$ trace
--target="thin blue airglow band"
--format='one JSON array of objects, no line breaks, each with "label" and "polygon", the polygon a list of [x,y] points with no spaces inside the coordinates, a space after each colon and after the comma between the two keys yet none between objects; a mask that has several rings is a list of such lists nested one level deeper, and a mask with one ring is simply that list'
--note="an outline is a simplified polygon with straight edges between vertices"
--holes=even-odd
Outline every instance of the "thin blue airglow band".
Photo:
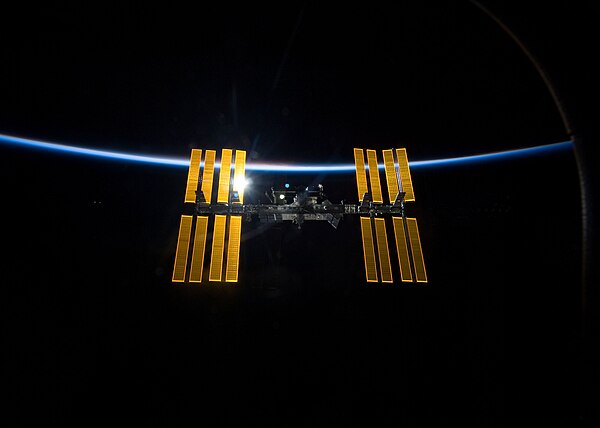
[{"label": "thin blue airglow band", "polygon": [[[40,141],[0,134],[0,143],[73,154],[117,160],[160,165],[183,167],[188,167],[189,159],[140,155],[92,149]],[[544,154],[566,150],[572,150],[573,146],[571,141],[558,143],[484,154],[451,158],[416,161],[409,162],[411,168],[422,168],[447,166],[496,160]],[[246,171],[290,173],[329,173],[354,172],[355,168],[354,164],[342,164],[302,165],[267,163],[257,163],[251,162],[246,165]],[[219,163],[214,166],[219,169]],[[383,169],[383,163],[378,168]]]}]

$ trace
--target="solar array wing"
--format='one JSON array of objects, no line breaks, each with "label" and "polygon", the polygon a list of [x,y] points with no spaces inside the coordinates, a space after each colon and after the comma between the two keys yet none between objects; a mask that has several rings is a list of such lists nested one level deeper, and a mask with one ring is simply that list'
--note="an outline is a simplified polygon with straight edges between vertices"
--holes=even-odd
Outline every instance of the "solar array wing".
[{"label": "solar array wing", "polygon": [[192,223],[192,216],[186,215],[182,215],[181,218],[176,250],[175,263],[172,280],[174,282],[184,282],[185,278],[188,254]]},{"label": "solar array wing", "polygon": [[402,148],[396,150],[397,156],[401,181],[402,191],[406,193],[404,200],[408,202],[416,201],[415,200],[409,166],[407,156],[406,149]]},{"label": "solar array wing", "polygon": [[214,177],[215,162],[216,154],[216,150],[206,150],[204,166],[201,189],[204,196],[204,202],[210,204],[212,199],[212,192]]},{"label": "solar array wing", "polygon": [[233,192],[238,192],[238,199],[233,201],[232,203],[243,204],[244,195],[245,179],[245,172],[246,152],[242,150],[236,150],[235,155],[235,164],[233,186]]},{"label": "solar array wing", "polygon": [[230,149],[223,149],[221,156],[221,165],[220,170],[217,203],[229,203],[230,185],[231,172],[232,150]]},{"label": "solar array wing", "polygon": [[385,222],[385,218],[374,218],[378,252],[381,277],[381,281],[385,283],[389,283],[393,282],[391,265],[389,253]]},{"label": "solar array wing", "polygon": [[393,150],[383,150],[383,155],[386,178],[389,198],[389,202],[393,204],[399,192],[399,188],[398,177],[395,165],[394,160]]},{"label": "solar array wing", "polygon": [[222,275],[226,228],[227,216],[223,215],[215,215],[214,227],[212,241],[212,248],[210,265],[209,280],[212,281],[221,281]]},{"label": "solar array wing", "polygon": [[414,267],[415,271],[416,281],[418,282],[427,283],[427,277],[424,262],[421,245],[416,218],[407,218],[406,220],[410,241]]},{"label": "solar array wing", "polygon": [[200,167],[201,160],[202,150],[198,149],[193,149],[191,153],[190,166],[188,172],[188,176],[185,195],[184,203],[194,203],[196,200],[196,193],[198,186],[199,175]]},{"label": "solar array wing", "polygon": [[370,186],[371,184],[372,201],[375,203],[383,203],[383,199],[378,167],[377,155],[375,150],[367,149],[367,155],[369,170]]},{"label": "solar array wing", "polygon": [[208,217],[206,216],[198,216],[196,220],[194,239],[190,271],[189,282],[196,282],[198,283],[202,281],[204,258],[207,235]]},{"label": "solar array wing", "polygon": [[410,256],[409,255],[403,219],[400,217],[392,217],[395,237],[396,248],[399,262],[401,279],[404,282],[412,282],[413,278],[411,270]]},{"label": "solar array wing", "polygon": [[356,170],[356,176],[358,192],[358,198],[359,202],[362,202],[365,194],[369,192],[368,188],[364,157],[364,153],[363,149],[354,148],[354,155]]},{"label": "solar array wing", "polygon": [[363,250],[367,282],[378,282],[375,254],[375,250],[372,229],[370,217],[361,217],[360,218],[362,238]]},{"label": "solar array wing", "polygon": [[226,273],[225,282],[237,282],[238,278],[240,245],[241,239],[242,216],[230,216],[229,221],[229,231],[227,255]]}]

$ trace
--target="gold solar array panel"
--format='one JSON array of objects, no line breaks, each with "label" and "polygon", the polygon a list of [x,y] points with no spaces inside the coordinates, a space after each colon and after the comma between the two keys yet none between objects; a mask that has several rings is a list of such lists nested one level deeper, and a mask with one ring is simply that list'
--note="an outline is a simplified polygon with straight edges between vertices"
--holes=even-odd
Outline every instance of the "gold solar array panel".
[{"label": "gold solar array panel", "polygon": [[202,280],[204,257],[207,233],[208,217],[206,216],[198,216],[196,220],[196,225],[190,270],[189,282],[201,282]]},{"label": "gold solar array panel", "polygon": [[216,150],[206,150],[202,182],[201,189],[205,198],[205,203],[211,203],[212,195],[212,191],[214,175],[214,171],[216,154]]},{"label": "gold solar array panel", "polygon": [[198,186],[199,175],[200,167],[201,160],[202,150],[198,149],[193,149],[191,152],[190,164],[188,174],[185,197],[185,203],[195,203],[196,199],[196,193]]},{"label": "gold solar array panel", "polygon": [[398,178],[395,167],[394,160],[393,150],[383,150],[383,157],[385,169],[389,200],[392,205],[395,200],[396,196],[399,192]]},{"label": "gold solar array panel", "polygon": [[406,193],[404,200],[408,202],[409,201],[415,201],[415,200],[409,166],[407,156],[406,149],[396,149],[397,158],[398,158],[399,169],[401,181],[402,190]]},{"label": "gold solar array panel", "polygon": [[227,253],[226,273],[225,282],[237,282],[238,278],[240,245],[241,237],[241,232],[242,216],[231,216],[229,223],[229,233]]},{"label": "gold solar array panel", "polygon": [[377,243],[381,277],[381,282],[389,283],[393,282],[391,265],[390,260],[387,238],[385,222],[384,218],[374,218]]},{"label": "gold solar array panel", "polygon": [[185,277],[188,254],[192,223],[192,216],[186,215],[182,215],[181,218],[180,226],[177,244],[174,268],[172,282],[181,282],[185,281]]},{"label": "gold solar array panel", "polygon": [[406,220],[409,234],[414,265],[415,270],[415,274],[417,282],[427,282],[427,279],[424,262],[420,240],[416,218],[407,218]]},{"label": "gold solar array panel", "polygon": [[225,241],[226,223],[227,217],[224,215],[215,215],[211,259],[210,265],[209,280],[212,281],[221,281],[223,266],[224,247]]},{"label": "gold solar array panel", "polygon": [[364,154],[363,149],[354,148],[354,155],[356,170],[356,174],[358,193],[358,198],[359,202],[363,202],[364,194],[368,192],[368,189],[366,173],[364,159]]},{"label": "gold solar array panel", "polygon": [[367,282],[377,282],[378,280],[373,237],[371,223],[371,219],[368,217],[360,217],[362,238],[363,249],[366,273],[366,278]]},{"label": "gold solar array panel", "polygon": [[394,229],[397,253],[399,261],[401,280],[404,282],[412,282],[412,276],[409,255],[403,219],[400,217],[392,217]]},{"label": "gold solar array panel", "polygon": [[217,203],[229,203],[230,183],[231,173],[232,149],[222,149],[221,162],[219,181],[218,194]]},{"label": "gold solar array panel", "polygon": [[369,173],[371,188],[372,201],[376,203],[383,203],[382,191],[381,189],[376,151],[374,150],[367,149],[367,156],[369,169]]},{"label": "gold solar array panel", "polygon": [[233,191],[237,191],[239,196],[239,202],[236,201],[235,203],[243,204],[244,190],[245,176],[245,172],[246,152],[242,150],[236,150],[235,155],[235,161],[234,178]]}]

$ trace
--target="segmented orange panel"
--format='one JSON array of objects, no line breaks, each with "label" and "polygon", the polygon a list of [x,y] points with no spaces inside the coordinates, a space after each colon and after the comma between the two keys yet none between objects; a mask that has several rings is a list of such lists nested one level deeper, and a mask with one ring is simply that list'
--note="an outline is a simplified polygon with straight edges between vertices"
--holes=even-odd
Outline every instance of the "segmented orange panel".
[{"label": "segmented orange panel", "polygon": [[203,175],[201,188],[205,198],[205,202],[210,204],[211,203],[213,183],[214,179],[214,170],[216,154],[216,150],[206,150],[204,165]]},{"label": "segmented orange panel", "polygon": [[370,183],[371,187],[372,201],[376,203],[383,203],[382,191],[381,188],[376,151],[367,149],[367,155],[369,170]]},{"label": "segmented orange panel", "polygon": [[201,282],[202,278],[205,248],[207,234],[208,216],[198,216],[196,222],[195,236],[194,241],[190,270],[189,282]]},{"label": "segmented orange panel", "polygon": [[237,282],[238,278],[241,233],[242,217],[240,216],[231,216],[229,223],[229,233],[227,254],[226,275],[226,282]]},{"label": "segmented orange panel", "polygon": [[367,178],[366,173],[364,159],[364,154],[363,149],[358,148],[354,148],[354,155],[356,170],[356,174],[358,193],[358,198],[359,202],[363,201],[364,194],[368,192]]},{"label": "segmented orange panel", "polygon": [[209,281],[221,281],[223,266],[224,246],[225,242],[226,222],[226,215],[215,215],[211,258],[209,276]]},{"label": "segmented orange panel", "polygon": [[381,278],[382,282],[390,283],[393,282],[391,266],[388,246],[385,222],[384,218],[375,218],[375,227],[379,259]]},{"label": "segmented orange panel", "polygon": [[387,186],[389,198],[390,203],[393,204],[395,200],[396,196],[399,192],[399,188],[398,179],[394,162],[393,150],[383,150],[383,156],[386,176]]},{"label": "segmented orange panel", "polygon": [[421,245],[416,218],[406,218],[407,226],[410,239],[412,253],[413,257],[413,261],[415,270],[415,274],[417,282],[421,282],[426,283],[427,279],[423,256]]},{"label": "segmented orange panel", "polygon": [[402,282],[412,282],[412,275],[405,231],[403,221],[401,217],[392,217],[394,229],[396,245],[399,262],[401,277]]},{"label": "segmented orange panel", "polygon": [[243,204],[244,191],[245,181],[245,170],[246,156],[246,152],[242,150],[236,150],[235,157],[234,182],[233,180],[233,191],[237,191],[239,196],[239,202],[234,202],[236,203]]},{"label": "segmented orange panel", "polygon": [[184,203],[195,203],[196,199],[196,191],[198,187],[198,183],[200,167],[201,160],[202,150],[198,149],[192,149],[191,153],[189,170],[188,171],[188,176]]},{"label": "segmented orange panel", "polygon": [[396,149],[397,158],[398,158],[399,169],[401,181],[402,190],[406,193],[404,200],[407,201],[415,201],[415,200],[409,166],[407,156],[406,149],[402,148],[400,149]]},{"label": "segmented orange panel", "polygon": [[363,248],[366,273],[366,282],[378,282],[373,238],[371,226],[371,219],[368,217],[360,217]]},{"label": "segmented orange panel", "polygon": [[187,259],[190,240],[192,221],[192,216],[182,215],[180,225],[175,257],[175,261],[172,280],[174,282],[184,282],[185,278]]},{"label": "segmented orange panel", "polygon": [[232,153],[232,149],[223,149],[222,151],[219,181],[218,195],[217,202],[220,203],[228,203],[230,188],[231,167]]}]

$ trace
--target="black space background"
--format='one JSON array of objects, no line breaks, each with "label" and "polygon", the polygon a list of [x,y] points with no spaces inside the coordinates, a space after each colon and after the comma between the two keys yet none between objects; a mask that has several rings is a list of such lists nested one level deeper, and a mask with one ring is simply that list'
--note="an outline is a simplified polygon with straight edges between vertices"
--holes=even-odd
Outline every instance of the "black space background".
[{"label": "black space background", "polygon": [[[429,277],[428,286],[365,285],[358,219],[345,217],[337,231],[325,224],[309,224],[300,232],[289,224],[264,230],[245,223],[239,284],[232,286],[173,286],[170,279],[187,169],[139,165],[2,146],[0,160],[3,188],[3,365],[11,411],[4,416],[20,424],[129,423],[158,426],[185,424],[287,426],[363,425],[438,426],[472,423],[478,426],[511,426],[521,418],[552,419],[571,427],[576,418],[578,301],[581,251],[581,206],[575,158],[570,152],[475,165],[412,170],[417,202],[410,210],[419,220]],[[52,5],[5,14],[0,65],[0,133],[95,148],[185,157],[191,148],[255,148],[259,161],[352,163],[352,147],[376,148],[406,147],[412,160],[468,155],[568,140],[551,97],[530,63],[499,28],[467,1],[394,7],[370,4],[336,6],[288,1],[285,5],[204,5],[197,10],[123,2],[89,6]],[[256,196],[278,179],[300,185],[322,182],[332,201],[355,200],[354,176],[255,176]],[[303,10],[293,44],[289,40]]]}]

